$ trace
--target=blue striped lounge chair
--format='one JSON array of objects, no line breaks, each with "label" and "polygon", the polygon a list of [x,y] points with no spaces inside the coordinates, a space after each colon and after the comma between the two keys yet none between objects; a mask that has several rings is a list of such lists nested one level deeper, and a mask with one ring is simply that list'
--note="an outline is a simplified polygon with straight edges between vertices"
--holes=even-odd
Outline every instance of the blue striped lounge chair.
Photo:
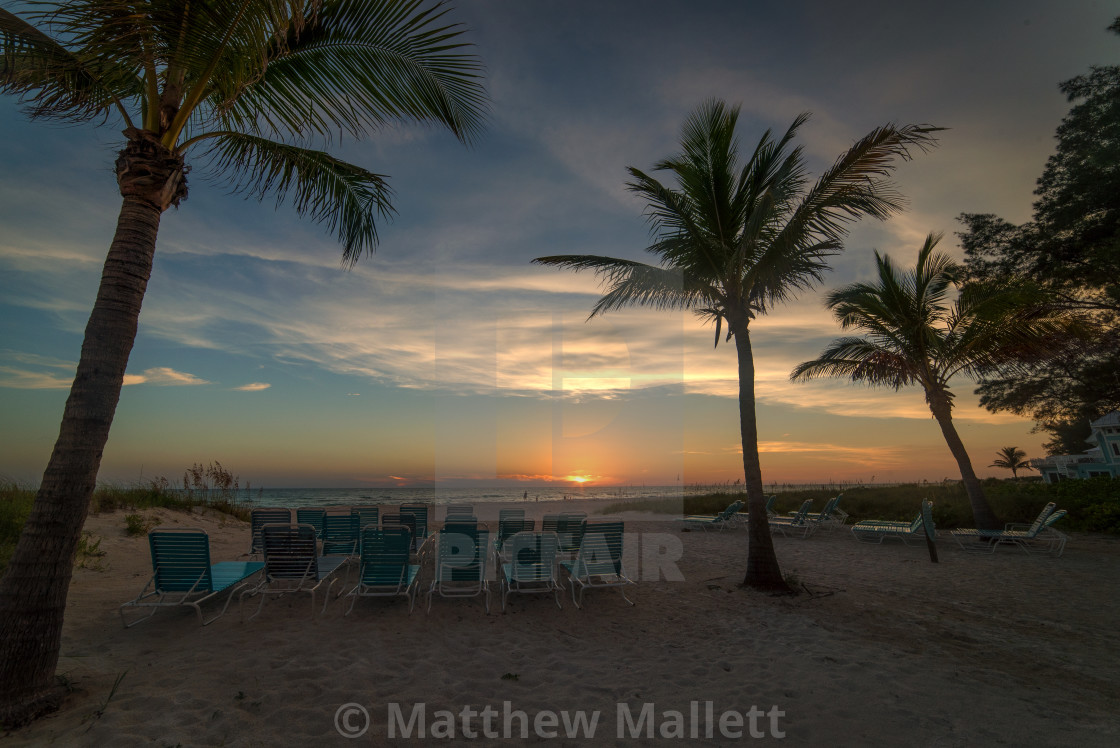
[{"label": "blue striped lounge chair", "polygon": [[413,543],[408,528],[398,525],[379,529],[374,525],[368,525],[361,531],[361,548],[359,561],[358,584],[346,594],[353,598],[346,615],[352,611],[359,597],[386,596],[405,596],[408,601],[410,614],[414,606],[420,569],[420,565],[410,563],[410,556]]},{"label": "blue striped lounge chair", "polygon": [[501,565],[502,608],[504,612],[509,595],[516,593],[553,593],[558,608],[562,608],[559,595],[563,588],[558,577],[557,555],[560,549],[558,536],[554,533],[523,532],[512,535],[504,544],[501,555],[504,561]]},{"label": "blue striped lounge chair", "polygon": [[623,522],[585,522],[584,532],[578,552],[572,561],[561,562],[561,567],[565,570],[572,585],[572,599],[577,608],[581,608],[584,591],[591,588],[618,587],[625,601],[631,605],[636,604],[626,596],[625,586],[636,584],[624,574],[622,562],[624,527]]},{"label": "blue striped lounge chair", "polygon": [[321,552],[323,556],[341,556],[351,559],[358,557],[359,541],[357,519],[351,511],[345,513],[329,512],[325,515],[322,536],[322,548]]},{"label": "blue striped lounge chair", "polygon": [[[159,527],[150,531],[148,537],[152,560],[153,574],[138,597],[121,605],[119,610],[124,626],[128,628],[151,617],[162,607],[190,606],[195,610],[202,625],[207,625],[225,614],[234,593],[246,585],[248,579],[262,570],[264,564],[259,562],[229,562],[211,563],[208,534],[197,528],[181,528]],[[208,620],[204,618],[201,604],[225,592],[229,592],[220,611]],[[124,611],[151,607],[151,613],[131,622],[127,621]]]},{"label": "blue striped lounge chair", "polygon": [[436,594],[446,598],[484,596],[486,612],[490,610],[489,599],[490,593],[487,577],[487,567],[490,553],[488,529],[472,518],[463,517],[461,522],[457,518],[446,524],[436,535],[436,552],[434,578],[429,588],[427,610],[430,614],[432,600]]},{"label": "blue striped lounge chair", "polygon": [[414,550],[419,551],[429,539],[429,507],[425,504],[404,504],[399,507],[399,513],[403,515],[408,514],[412,515],[415,519],[412,538],[414,545]]},{"label": "blue striped lounge chair", "polygon": [[323,611],[329,601],[329,594],[337,580],[337,573],[347,560],[346,556],[325,556],[319,554],[315,528],[311,525],[297,524],[269,524],[262,527],[264,563],[263,578],[259,584],[241,593],[241,606],[246,596],[259,595],[261,599],[257,611],[251,615],[250,619],[259,614],[267,596],[281,596],[289,593],[310,592],[313,612],[316,607],[316,594],[325,584]]},{"label": "blue striped lounge chair", "polygon": [[936,536],[936,529],[932,517],[932,502],[928,500],[923,500],[921,510],[916,518],[911,523],[874,520],[865,520],[858,522],[852,526],[852,536],[861,542],[877,543],[881,544],[885,539],[890,538],[901,540],[904,544],[908,544],[912,540],[922,543],[926,542],[926,530],[928,526],[931,539]]},{"label": "blue striped lounge chair", "polygon": [[802,537],[808,537],[817,527],[818,523],[807,518],[812,504],[812,499],[806,499],[798,511],[792,515],[784,517],[779,516],[768,519],[768,524],[772,531],[776,529],[784,535],[789,534],[798,534]]},{"label": "blue striped lounge chair", "polygon": [[380,508],[376,506],[356,506],[351,509],[352,516],[354,516],[357,527],[359,533],[366,527],[370,525],[378,527],[380,518]]},{"label": "blue striped lounge chair", "polygon": [[986,530],[971,528],[954,529],[951,534],[963,550],[970,551],[993,552],[997,547],[1004,544],[1014,545],[1029,553],[1032,544],[1046,525],[1047,519],[1054,513],[1056,505],[1052,502],[1045,505],[1033,523],[1027,526],[1011,524],[1006,525],[1003,530]]},{"label": "blue striped lounge chair", "polygon": [[323,532],[323,526],[326,513],[325,509],[317,508],[296,508],[296,523],[310,525],[315,529],[316,537],[321,539]]},{"label": "blue striped lounge chair", "polygon": [[291,522],[291,510],[286,508],[259,508],[251,510],[251,538],[250,549],[247,555],[259,557],[262,551],[260,536],[260,529],[264,524],[287,523]]},{"label": "blue striped lounge chair", "polygon": [[848,514],[839,509],[838,505],[843,496],[842,492],[827,502],[824,509],[819,513],[810,512],[805,515],[808,521],[815,522],[821,527],[831,530],[838,526],[843,526],[846,522]]},{"label": "blue striped lounge chair", "polygon": [[560,514],[557,522],[556,533],[558,538],[560,552],[570,557],[579,550],[587,516],[586,512],[565,512]]},{"label": "blue striped lounge chair", "polygon": [[681,521],[690,529],[702,529],[706,531],[713,528],[721,530],[735,523],[736,516],[743,504],[739,499],[730,504],[717,515],[691,515],[683,517]]}]

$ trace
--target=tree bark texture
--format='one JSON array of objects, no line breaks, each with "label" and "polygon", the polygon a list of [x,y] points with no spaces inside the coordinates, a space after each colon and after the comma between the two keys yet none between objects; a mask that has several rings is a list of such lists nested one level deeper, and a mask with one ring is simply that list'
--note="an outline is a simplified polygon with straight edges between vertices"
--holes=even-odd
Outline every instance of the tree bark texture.
[{"label": "tree bark texture", "polygon": [[748,557],[744,585],[756,589],[780,592],[791,592],[783,577],[777,560],[769,526],[759,458],[754,385],[755,371],[747,319],[729,318],[728,324],[735,340],[738,364],[740,423],[744,476],[748,510]]},{"label": "tree bark texture", "polygon": [[951,415],[952,404],[947,395],[940,392],[927,392],[927,399],[931,412],[938,423],[948,446],[958,464],[977,528],[993,530],[1002,529],[1003,525],[996,517],[986,499],[980,481],[974,471],[967,451],[955,428]]},{"label": "tree bark texture", "polygon": [[129,142],[117,160],[117,177],[123,199],[116,230],[104,267],[96,300],[86,328],[76,374],[65,407],[59,433],[31,511],[4,576],[0,581],[0,721],[10,726],[22,724],[58,706],[58,691],[54,676],[60,650],[64,609],[76,552],[136,334],[141,307],[152,266],[161,213],[186,195],[182,159],[166,149],[151,134],[129,129]]}]

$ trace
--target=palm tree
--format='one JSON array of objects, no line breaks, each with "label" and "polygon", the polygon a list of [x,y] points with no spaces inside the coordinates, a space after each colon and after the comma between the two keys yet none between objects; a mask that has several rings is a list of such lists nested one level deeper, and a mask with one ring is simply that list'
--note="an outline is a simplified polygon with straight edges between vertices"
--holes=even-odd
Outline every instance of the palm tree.
[{"label": "palm tree", "polygon": [[534,262],[596,272],[607,288],[589,316],[633,305],[692,311],[715,325],[715,341],[718,346],[723,323],[727,324],[727,340],[734,336],[737,353],[742,454],[749,513],[749,545],[745,584],[760,589],[789,590],[780,572],[769,531],[758,450],[750,324],[753,319],[815,284],[827,269],[826,258],[842,250],[849,223],[866,214],[883,220],[902,206],[888,179],[894,157],[909,158],[908,147],[928,148],[933,142],[931,127],[887,125],[874,130],[847,150],[810,186],[801,147],[789,147],[808,114],[800,115],[777,141],[766,130],[746,163],[740,165],[735,129],[740,108],[710,99],[688,116],[681,131],[682,153],[655,164],[654,170],[670,172],[678,182],[675,189],[632,167],[629,189],[646,200],[655,241],[645,249],[657,258],[657,265],[602,256],[570,255],[537,258]]},{"label": "palm tree", "polygon": [[997,453],[997,457],[988,467],[997,467],[1012,470],[1013,478],[1017,478],[1017,469],[1030,468],[1030,464],[1026,457],[1026,453],[1016,447],[1012,446],[1010,447],[1004,447]]},{"label": "palm tree", "polygon": [[393,121],[439,122],[466,143],[481,129],[487,104],[478,61],[462,39],[462,28],[445,20],[447,6],[421,7],[421,0],[148,0],[81,0],[33,6],[23,17],[0,8],[0,91],[18,96],[31,117],[76,122],[96,121],[124,127],[124,145],[115,164],[122,205],[60,430],[33,507],[0,588],[0,723],[31,719],[54,704],[53,678],[73,557],[120,392],[151,267],[162,213],[187,197],[187,156],[196,156],[212,175],[253,196],[291,200],[297,212],[327,225],[342,244],[344,261],[351,264],[377,244],[375,219],[392,214],[391,194],[384,177],[309,147],[347,133],[358,139]]},{"label": "palm tree", "polygon": [[931,233],[922,245],[914,270],[897,270],[889,257],[876,254],[877,277],[874,283],[856,283],[828,293],[826,302],[843,328],[866,332],[866,337],[843,337],[831,342],[817,359],[799,364],[790,375],[794,381],[826,376],[844,377],[873,386],[886,386],[898,390],[913,383],[922,386],[927,404],[959,466],[977,527],[994,530],[1002,527],[991,510],[952,419],[953,397],[949,382],[957,374],[974,379],[998,366],[1007,373],[1023,362],[1054,350],[1063,338],[1077,329],[1076,321],[1035,289],[1016,284],[984,288],[966,285],[952,301],[949,293],[960,286],[961,269],[949,256],[932,251],[942,236]]}]

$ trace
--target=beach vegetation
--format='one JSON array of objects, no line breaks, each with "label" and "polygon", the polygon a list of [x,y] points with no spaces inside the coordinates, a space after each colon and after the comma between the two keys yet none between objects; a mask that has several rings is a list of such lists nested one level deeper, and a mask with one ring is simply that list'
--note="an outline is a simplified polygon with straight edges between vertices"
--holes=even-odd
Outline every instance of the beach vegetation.
[{"label": "beach vegetation", "polygon": [[124,516],[125,524],[125,530],[127,535],[131,536],[146,535],[149,530],[154,527],[154,523],[152,519],[140,514],[128,514]]},{"label": "beach vegetation", "polygon": [[652,172],[665,172],[674,179],[670,184],[631,166],[628,189],[645,202],[653,240],[644,250],[654,256],[655,263],[592,255],[561,255],[536,258],[537,263],[596,273],[606,291],[593,307],[590,317],[636,305],[669,311],[689,311],[713,325],[717,347],[726,325],[726,343],[734,338],[738,364],[740,430],[744,476],[750,524],[745,585],[764,590],[788,591],[776,558],[766,516],[756,419],[754,354],[750,323],[817,284],[828,269],[828,258],[840,252],[853,222],[864,216],[886,219],[905,205],[889,179],[895,161],[933,146],[935,127],[883,125],[860,139],[815,181],[810,179],[802,147],[792,143],[810,115],[801,113],[780,137],[764,131],[746,160],[742,162],[736,130],[740,109],[715,98],[704,102],[687,117],[681,131],[681,152],[655,164]]},{"label": "beach vegetation", "polygon": [[107,552],[101,548],[101,538],[88,531],[83,531],[79,539],[75,553],[73,568],[81,568],[94,571],[106,571],[102,561]]},{"label": "beach vegetation", "polygon": [[1079,318],[1052,300],[1052,296],[1031,283],[1007,283],[961,286],[961,268],[946,254],[934,251],[941,235],[931,232],[924,241],[913,269],[898,269],[888,256],[875,253],[876,269],[874,281],[851,284],[826,294],[825,302],[843,330],[863,333],[834,339],[816,359],[799,364],[791,374],[791,381],[801,381],[824,377],[846,378],[855,383],[894,389],[917,385],[922,388],[927,404],[959,468],[972,508],[976,528],[1000,529],[1003,525],[991,508],[952,418],[954,396],[950,381],[955,377],[977,378],[998,365],[1006,370],[1045,356],[1079,330]]},{"label": "beach vegetation", "polygon": [[248,197],[291,203],[297,213],[324,225],[341,243],[343,265],[351,265],[377,246],[377,223],[393,214],[392,195],[385,176],[318,150],[338,138],[363,138],[394,122],[438,123],[467,143],[482,129],[487,105],[481,65],[463,37],[463,27],[448,20],[449,5],[418,0],[262,0],[162,1],[140,4],[118,0],[18,4],[19,13],[0,7],[0,91],[17,99],[31,119],[107,125],[125,136],[113,170],[122,205],[85,335],[59,433],[22,536],[0,581],[0,722],[20,724],[58,706],[55,674],[72,557],[77,545],[120,394],[152,266],[162,213],[186,200],[189,168],[204,168],[209,177]]}]

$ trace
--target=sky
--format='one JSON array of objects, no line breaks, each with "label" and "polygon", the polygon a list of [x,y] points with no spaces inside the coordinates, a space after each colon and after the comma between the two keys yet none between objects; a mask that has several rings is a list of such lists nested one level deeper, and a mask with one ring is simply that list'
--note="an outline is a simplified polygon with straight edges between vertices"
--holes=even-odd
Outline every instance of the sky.
[{"label": "sky", "polygon": [[[396,126],[363,141],[334,142],[331,153],[390,177],[397,216],[380,224],[378,251],[348,270],[331,235],[287,206],[247,199],[208,179],[202,162],[189,174],[189,199],[164,215],[136,342],[99,478],[128,484],[216,460],[254,487],[536,484],[661,485],[731,483],[742,476],[734,345],[713,346],[713,330],[691,315],[635,309],[586,320],[600,290],[593,276],[529,264],[535,256],[574,253],[648,259],[649,229],[641,203],[625,189],[627,165],[645,170],[677,151],[683,119],[702,101],[713,96],[741,106],[739,138],[747,151],[767,128],[783,131],[801,111],[813,114],[798,136],[815,177],[862,135],[885,122],[946,126],[937,148],[899,166],[894,176],[910,207],[887,222],[859,222],[822,285],[752,323],[761,457],[765,483],[938,481],[960,475],[918,388],[896,392],[831,381],[792,384],[787,380],[794,365],[814,357],[840,332],[821,302],[824,291],[871,276],[875,250],[910,264],[927,232],[945,232],[940,248],[958,257],[959,213],[994,213],[1014,222],[1029,221],[1034,184],[1054,146],[1054,130],[1069,107],[1056,84],[1120,56],[1116,36],[1105,32],[1117,9],[1108,2],[869,2],[853,8],[835,3],[461,0],[453,11],[484,65],[491,106],[485,133],[469,148],[434,127]],[[119,207],[111,166],[122,143],[119,123],[78,127],[26,121],[13,97],[0,97],[0,478],[37,486],[53,444]],[[1004,445],[1043,455],[1031,421],[978,408],[971,381],[959,380],[954,418],[980,476],[1002,474],[988,465]]]}]

